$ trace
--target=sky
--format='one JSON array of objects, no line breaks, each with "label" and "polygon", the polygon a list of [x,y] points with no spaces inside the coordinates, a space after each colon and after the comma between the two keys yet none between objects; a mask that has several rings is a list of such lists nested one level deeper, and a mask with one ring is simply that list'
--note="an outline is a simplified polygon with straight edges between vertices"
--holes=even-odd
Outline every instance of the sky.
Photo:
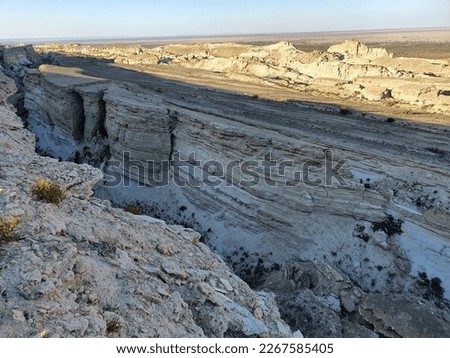
[{"label": "sky", "polygon": [[112,0],[80,0],[72,1],[50,0],[0,0],[0,39],[65,38],[163,37],[176,36],[252,34],[359,30],[430,27],[450,27],[450,0],[264,0],[229,0],[225,1],[187,0],[128,0],[124,1]]}]

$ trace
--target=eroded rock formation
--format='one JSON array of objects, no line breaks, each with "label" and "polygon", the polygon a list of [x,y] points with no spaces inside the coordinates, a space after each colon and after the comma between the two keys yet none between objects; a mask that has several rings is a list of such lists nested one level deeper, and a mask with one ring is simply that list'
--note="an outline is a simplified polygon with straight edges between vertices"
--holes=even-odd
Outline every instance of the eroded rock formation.
[{"label": "eroded rock formation", "polygon": [[[186,109],[157,94],[149,94],[134,86],[126,88],[93,79],[68,76],[62,82],[53,81],[60,76],[58,67],[43,66],[39,73],[31,72],[26,81],[26,104],[31,122],[43,123],[65,134],[68,142],[72,141],[68,158],[80,147],[96,150],[89,135],[85,141],[83,128],[104,126],[106,135],[99,143],[109,148],[109,160],[118,163],[127,176],[143,184],[150,178],[163,176],[163,162],[175,161],[174,152],[186,157],[193,152],[197,162],[204,163],[213,160],[225,165],[234,160],[264,162],[269,152],[273,161],[292,160],[296,167],[286,169],[286,175],[270,176],[261,166],[255,170],[260,182],[255,185],[241,185],[245,173],[212,173],[214,177],[222,179],[222,184],[213,188],[202,180],[196,185],[173,186],[179,200],[186,198],[192,211],[205,212],[206,218],[198,218],[201,228],[212,222],[222,222],[227,231],[217,228],[209,234],[210,243],[228,256],[233,253],[224,247],[244,247],[254,251],[263,243],[265,257],[272,253],[270,261],[275,262],[294,256],[307,260],[322,258],[335,262],[365,288],[394,291],[401,291],[408,286],[406,276],[419,270],[419,264],[412,269],[403,244],[413,237],[418,225],[427,233],[423,240],[436,240],[437,246],[442,245],[431,261],[446,260],[444,239],[448,233],[447,220],[436,222],[436,218],[448,212],[448,190],[445,186],[446,168],[438,168],[440,160],[434,153],[420,153],[420,148],[413,148],[407,153],[400,154],[395,132],[391,135],[396,144],[387,142],[389,135],[377,136],[375,127],[371,137],[355,128],[359,121],[353,120],[353,132],[345,133],[348,139],[366,141],[370,146],[367,151],[356,152],[352,147],[341,147],[342,135],[324,136],[314,130],[297,128],[286,131],[269,123],[271,117],[279,116],[293,121],[303,119],[303,113],[290,114],[264,103],[251,104],[258,110],[270,109],[266,119],[261,113],[257,126],[252,118],[240,118],[237,106],[226,109],[235,118],[225,118],[216,111],[207,113],[199,107]],[[340,160],[348,160],[338,171],[344,181],[312,185],[304,181],[294,186],[287,186],[288,179],[294,180],[293,172],[309,161],[316,161],[318,179],[326,164],[327,156],[333,156],[333,167]],[[397,238],[381,230],[374,230],[373,223],[389,220],[389,215],[405,222],[403,236]],[[186,161],[179,169],[180,180],[192,183],[194,169],[200,171],[199,178],[204,178],[203,170]],[[85,116],[86,96],[93,90],[101,90],[104,110],[96,102]],[[377,124],[399,133],[405,129],[384,123]],[[412,171],[420,178],[421,188],[414,193],[415,181]],[[129,201],[139,200],[140,195],[129,191]],[[440,140],[438,134],[433,141],[424,145],[435,147]],[[325,115],[319,112],[306,112],[314,119]],[[434,202],[430,207],[420,205],[422,199]],[[410,160],[412,149],[417,153],[417,158]],[[228,235],[227,244],[222,243],[223,235]],[[78,125],[81,117],[89,124]],[[59,145],[54,154],[64,152]],[[418,237],[413,245],[423,245]],[[384,159],[388,150],[392,153],[389,159]],[[333,129],[323,127],[323,134]],[[368,269],[375,271],[370,275],[366,275]],[[170,210],[161,203],[160,209]],[[310,124],[304,120],[302,127]],[[382,270],[374,269],[381,264]],[[416,169],[419,162],[422,169]],[[146,166],[150,162],[157,165]]]},{"label": "eroded rock formation", "polygon": [[355,40],[349,40],[342,44],[331,46],[327,52],[303,52],[286,42],[265,46],[257,46],[230,44],[169,45],[150,49],[138,46],[132,47],[63,45],[59,44],[40,46],[39,51],[56,55],[79,56],[101,58],[120,64],[139,66],[144,70],[152,71],[153,65],[198,69],[219,73],[223,76],[233,80],[262,84],[276,88],[285,87],[304,92],[327,96],[334,95],[343,98],[355,98],[365,101],[383,102],[387,105],[433,113],[450,114],[450,97],[447,93],[450,74],[449,61],[408,58],[397,58],[383,48],[370,48]]},{"label": "eroded rock formation", "polygon": [[[0,295],[1,337],[221,337],[226,336],[257,337],[287,337],[291,335],[290,329],[280,318],[273,294],[252,291],[245,283],[232,273],[221,259],[202,243],[198,242],[199,233],[182,227],[170,226],[159,220],[144,216],[136,216],[119,209],[112,208],[110,203],[92,197],[92,186],[102,178],[101,171],[87,165],[80,165],[40,156],[35,153],[34,136],[22,127],[21,120],[0,101],[0,218],[4,221],[5,215],[18,217],[19,221],[15,240],[11,242],[0,242]],[[67,198],[58,205],[40,201],[33,197],[30,190],[36,178],[47,178],[59,184],[66,190]],[[50,115],[56,125],[58,101],[54,97]],[[0,87],[2,98],[9,94],[9,88]],[[43,84],[44,92],[53,89]],[[71,122],[74,118],[69,114],[66,119]]]},{"label": "eroded rock formation", "polygon": [[[147,212],[172,222],[187,224],[200,231],[205,241],[225,258],[235,271],[254,287],[274,288],[267,284],[268,273],[276,272],[287,262],[314,262],[316,273],[327,267],[343,274],[342,282],[350,285],[343,294],[341,288],[331,290],[319,289],[300,292],[288,282],[278,297],[284,308],[285,297],[301,308],[303,302],[317,302],[337,323],[327,331],[330,336],[373,335],[366,327],[376,324],[372,320],[384,320],[374,332],[383,336],[416,336],[445,335],[448,330],[448,315],[439,311],[441,329],[431,332],[419,328],[408,331],[399,328],[388,334],[389,322],[374,312],[383,311],[393,293],[413,306],[421,304],[406,297],[426,297],[445,308],[445,301],[421,282],[419,273],[441,280],[446,298],[450,292],[450,278],[447,269],[450,265],[449,189],[447,185],[449,170],[448,134],[445,128],[412,126],[405,122],[359,115],[350,116],[338,110],[321,111],[300,103],[270,101],[174,82],[163,82],[145,77],[127,82],[111,80],[108,75],[95,77],[78,69],[44,65],[37,70],[29,70],[25,80],[25,101],[31,130],[37,134],[39,148],[57,157],[102,165],[108,174],[119,173],[120,182],[106,180],[95,189],[98,196],[110,199],[117,205],[135,203]],[[196,54],[190,64],[183,54],[187,48],[177,45],[158,50],[157,60],[169,63],[178,61],[180,66],[198,66],[215,71],[221,62],[223,72],[231,64],[222,58],[233,56],[233,66],[266,76],[267,64],[260,64],[261,55],[266,61],[294,61],[299,52],[288,43],[261,48],[233,45],[202,45],[207,51],[200,60]],[[379,65],[365,66],[360,61],[392,61],[393,57],[381,50],[371,50],[351,42],[324,53],[307,56],[326,56],[319,71],[313,57],[306,68],[339,77],[369,75],[369,71],[392,71]],[[62,53],[114,59],[132,58],[139,61],[151,51],[141,48],[114,55],[114,49],[58,46],[54,50]],[[253,181],[240,169],[243,162],[253,163]],[[385,78],[414,76],[397,69]],[[163,186],[149,180],[162,179],[166,170],[169,181]],[[277,166],[270,174],[261,163],[268,161]],[[344,315],[359,312],[361,321],[350,320]],[[243,54],[259,65],[241,64]],[[292,329],[301,328],[301,320],[290,321]],[[326,334],[309,326],[310,335]],[[279,171],[282,161],[291,161],[292,165],[281,165],[285,173]],[[212,315],[207,312],[200,315],[206,322]],[[312,176],[305,180],[304,164]],[[432,310],[424,309],[423,314],[434,314]],[[301,173],[300,181],[293,172]]]},{"label": "eroded rock formation", "polygon": [[271,290],[276,293],[282,316],[293,327],[302,326],[304,331],[309,335],[320,337],[362,337],[369,338],[378,336],[395,338],[404,337],[446,337],[450,336],[449,312],[438,308],[434,303],[415,297],[410,297],[403,295],[385,295],[377,293],[367,293],[358,288],[344,273],[329,265],[317,262],[313,263],[298,263],[287,262],[271,272],[264,275],[259,287]]}]

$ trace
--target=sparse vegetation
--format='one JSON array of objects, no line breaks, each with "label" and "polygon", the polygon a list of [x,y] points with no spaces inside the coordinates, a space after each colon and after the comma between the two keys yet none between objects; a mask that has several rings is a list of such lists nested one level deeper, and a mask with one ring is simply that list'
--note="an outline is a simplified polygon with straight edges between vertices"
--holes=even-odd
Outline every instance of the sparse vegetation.
[{"label": "sparse vegetation", "polygon": [[417,284],[425,289],[425,291],[423,295],[424,299],[430,300],[430,299],[434,298],[439,301],[443,299],[445,290],[441,287],[442,281],[439,277],[434,277],[428,280],[428,275],[424,272],[418,272]]},{"label": "sparse vegetation", "polygon": [[356,237],[366,242],[367,242],[370,240],[370,236],[365,232],[366,229],[364,225],[358,224],[357,224],[355,228],[353,233],[354,237]]},{"label": "sparse vegetation", "polygon": [[345,105],[341,105],[340,109],[340,113],[343,115],[347,115],[351,113],[350,112],[347,106]]},{"label": "sparse vegetation", "polygon": [[17,216],[11,216],[6,214],[1,218],[0,219],[0,242],[9,242],[17,240],[18,237],[17,232],[17,227],[19,223],[19,220]]},{"label": "sparse vegetation", "polygon": [[66,198],[66,194],[64,189],[57,184],[52,182],[48,179],[38,178],[35,182],[31,189],[32,195],[36,197],[37,199],[45,202],[54,204],[58,204]]},{"label": "sparse vegetation", "polygon": [[125,206],[123,208],[125,211],[135,215],[143,215],[144,213],[144,211],[136,204],[129,204]]},{"label": "sparse vegetation", "polygon": [[442,280],[440,278],[436,277],[435,277],[430,280],[430,288],[433,293],[438,299],[442,299],[444,294],[444,290],[441,285],[442,284]]},{"label": "sparse vegetation", "polygon": [[119,331],[122,327],[121,323],[119,319],[120,318],[114,318],[112,319],[107,321],[106,326],[106,331],[109,333],[115,333]]},{"label": "sparse vegetation", "polygon": [[395,234],[402,234],[403,232],[402,227],[403,221],[400,219],[395,219],[392,215],[388,215],[386,219],[384,221],[373,223],[372,226],[373,231],[383,231],[388,237],[392,237]]},{"label": "sparse vegetation", "polygon": [[201,236],[197,235],[193,237],[192,240],[192,244],[196,245],[200,242]]},{"label": "sparse vegetation", "polygon": [[415,200],[416,207],[428,210],[434,207],[435,206],[436,198],[430,197],[430,195],[423,195],[419,197]]}]

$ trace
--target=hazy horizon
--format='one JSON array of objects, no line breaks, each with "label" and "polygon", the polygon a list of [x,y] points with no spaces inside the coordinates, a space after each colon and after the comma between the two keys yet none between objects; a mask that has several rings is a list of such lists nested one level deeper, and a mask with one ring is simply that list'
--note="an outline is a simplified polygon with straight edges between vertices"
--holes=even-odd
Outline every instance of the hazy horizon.
[{"label": "hazy horizon", "polygon": [[268,0],[250,1],[229,0],[225,3],[202,0],[190,1],[173,0],[165,2],[130,0],[126,2],[117,0],[103,1],[93,1],[81,0],[76,3],[53,0],[12,2],[5,0],[0,0],[0,5],[5,16],[0,27],[0,40],[26,40],[107,39],[233,36],[294,33],[394,30],[418,28],[448,28],[450,24],[450,1],[446,0],[427,1],[423,0],[380,0],[376,2],[349,0],[287,0],[274,3]]},{"label": "hazy horizon", "polygon": [[307,38],[314,35],[349,34],[368,33],[391,33],[408,31],[409,30],[414,32],[429,31],[450,30],[450,26],[446,27],[426,27],[404,28],[390,28],[368,29],[343,30],[339,31],[311,31],[259,33],[239,33],[217,34],[192,34],[182,35],[160,36],[108,36],[62,37],[49,37],[45,38],[39,37],[17,38],[8,38],[0,39],[0,41],[10,41],[10,42],[23,40],[36,41],[75,41],[73,40],[86,41],[103,40],[107,41],[116,40],[154,40],[177,39],[199,39],[203,38],[207,39],[212,38],[229,38],[233,37],[240,38],[258,36],[264,37],[288,35],[303,35]]}]

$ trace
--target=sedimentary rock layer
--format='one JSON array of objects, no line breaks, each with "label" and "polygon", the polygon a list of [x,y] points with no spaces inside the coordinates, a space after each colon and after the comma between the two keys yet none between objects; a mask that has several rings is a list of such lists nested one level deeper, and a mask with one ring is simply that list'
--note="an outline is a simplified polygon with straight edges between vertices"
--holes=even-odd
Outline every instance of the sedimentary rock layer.
[{"label": "sedimentary rock layer", "polygon": [[[326,260],[336,264],[364,288],[388,292],[401,292],[414,289],[412,279],[420,271],[428,271],[431,276],[440,276],[447,289],[449,279],[439,267],[448,265],[448,220],[438,220],[449,215],[448,188],[445,184],[448,173],[448,145],[445,132],[436,129],[420,132],[401,123],[390,123],[346,116],[338,116],[281,103],[257,100],[235,95],[208,93],[208,104],[204,106],[190,98],[176,98],[153,92],[148,92],[134,85],[121,86],[103,83],[101,87],[104,114],[100,114],[99,106],[90,107],[91,117],[84,115],[85,121],[104,122],[105,136],[102,143],[109,148],[109,160],[125,171],[124,175],[144,184],[151,178],[163,176],[164,164],[183,161],[176,174],[171,168],[168,175],[177,199],[172,203],[180,207],[177,200],[187,200],[189,213],[203,212],[195,218],[199,228],[212,228],[206,236],[212,246],[237,263],[239,272],[249,270],[241,265],[232,248],[243,247],[254,253],[258,252],[268,264],[294,258],[304,260]],[[50,113],[55,118],[52,122],[80,147],[89,146],[89,142],[74,134],[76,119],[73,114],[63,117],[58,109],[77,105],[75,112],[84,111],[86,94],[100,85],[89,78],[50,82],[60,71],[58,67],[45,66],[40,69],[42,75],[31,73],[26,82],[26,99],[30,116],[37,119]],[[255,161],[254,178],[258,183],[249,182],[239,166],[246,161]],[[151,191],[158,191],[158,186],[143,195],[130,192],[129,199],[156,205]],[[392,233],[373,225],[381,222],[388,226],[390,218],[403,223],[403,228]],[[202,164],[212,160],[223,166],[216,172],[204,173]],[[35,99],[35,90],[53,99],[50,107]],[[174,181],[175,174],[183,181],[199,185],[177,185]],[[263,166],[268,159],[277,167],[268,172]],[[220,184],[212,186],[203,180],[208,175]],[[281,173],[279,164],[283,161],[293,161]],[[245,262],[254,268],[259,258],[253,257]],[[158,208],[170,211],[169,205],[161,201]],[[226,170],[236,160],[238,170]],[[33,76],[40,76],[40,85],[32,81]],[[419,254],[423,245],[431,248]],[[68,123],[59,126],[58,118]],[[74,95],[83,101],[73,102]],[[295,171],[301,176],[296,183]]]},{"label": "sedimentary rock layer", "polygon": [[[450,291],[449,187],[449,147],[447,127],[417,125],[398,119],[377,117],[327,106],[316,108],[306,103],[271,101],[155,77],[80,60],[92,74],[56,66],[41,66],[38,71],[30,71],[25,80],[25,101],[30,121],[38,131],[39,146],[64,159],[95,161],[109,174],[96,189],[96,194],[112,200],[118,205],[133,203],[152,214],[173,222],[187,224],[200,231],[205,241],[225,258],[235,271],[256,287],[265,287],[268,272],[277,272],[287,262],[314,262],[317,267],[337,267],[347,278],[338,281],[356,283],[343,291],[353,291],[351,299],[340,289],[323,292],[326,302],[340,312],[359,313],[369,326],[377,319],[383,319],[375,332],[386,336],[390,320],[377,314],[392,293],[394,302],[403,302],[401,296],[423,297],[442,306]],[[346,48],[354,61],[361,57],[393,59],[385,52],[347,44]],[[400,326],[391,336],[409,335]],[[273,51],[290,47],[285,44],[269,47]],[[312,303],[311,293],[302,293],[305,300]],[[110,180],[109,173],[119,173],[118,180]],[[418,305],[420,301],[408,298],[408,305]],[[159,181],[165,174],[169,181],[162,186]],[[443,313],[439,325],[449,324]],[[71,108],[69,115],[63,115],[62,108]],[[341,321],[338,329],[351,329]],[[368,292],[381,296],[363,297]],[[413,334],[427,336],[423,330]]]},{"label": "sedimentary rock layer", "polygon": [[[87,165],[80,165],[40,156],[34,152],[35,144],[33,135],[22,127],[20,118],[0,103],[0,220],[4,223],[12,217],[18,218],[19,223],[9,242],[5,241],[3,226],[1,234],[0,291],[1,337],[221,337],[229,335],[247,337],[286,337],[292,335],[289,327],[281,320],[272,294],[255,292],[229,270],[225,263],[204,244],[198,242],[199,233],[182,227],[170,226],[161,221],[145,216],[136,216],[119,209],[113,209],[109,203],[92,197],[92,186],[102,178],[101,171]],[[30,191],[36,178],[47,178],[65,189],[67,198],[58,205],[39,201]],[[54,119],[61,113],[56,110],[61,103],[53,98],[50,115]],[[43,91],[52,91],[52,87],[43,85]],[[71,99],[71,94],[66,92],[64,96]],[[73,117],[68,115],[67,120],[72,121]]]},{"label": "sedimentary rock layer", "polygon": [[222,77],[243,82],[262,84],[276,89],[287,88],[320,96],[335,96],[358,99],[363,101],[378,102],[391,106],[429,113],[450,114],[449,78],[450,74],[450,67],[447,60],[432,60],[412,58],[398,58],[382,48],[370,48],[355,40],[349,40],[339,45],[333,45],[325,52],[303,52],[286,42],[265,46],[257,46],[230,44],[169,45],[150,49],[139,46],[131,47],[64,45],[58,44],[41,46],[38,51],[68,56],[80,56],[106,59],[121,64],[139,66],[140,70],[152,72],[155,65],[172,67],[174,71],[180,68],[191,69],[199,69],[214,73],[219,73]]}]

